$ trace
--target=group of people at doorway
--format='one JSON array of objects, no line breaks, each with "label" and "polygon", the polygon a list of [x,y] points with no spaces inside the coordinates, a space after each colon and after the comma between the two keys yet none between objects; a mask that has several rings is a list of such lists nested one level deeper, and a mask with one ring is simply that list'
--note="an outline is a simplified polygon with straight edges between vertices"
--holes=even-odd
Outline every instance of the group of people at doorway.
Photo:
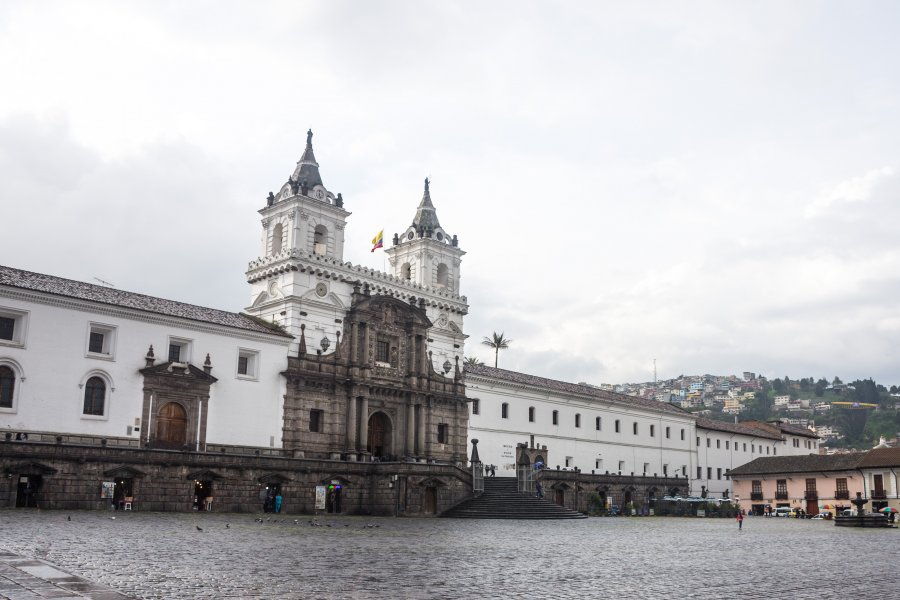
[{"label": "group of people at doorway", "polygon": [[264,513],[280,513],[282,504],[282,496],[280,491],[267,487],[260,490],[259,498],[262,503]]}]

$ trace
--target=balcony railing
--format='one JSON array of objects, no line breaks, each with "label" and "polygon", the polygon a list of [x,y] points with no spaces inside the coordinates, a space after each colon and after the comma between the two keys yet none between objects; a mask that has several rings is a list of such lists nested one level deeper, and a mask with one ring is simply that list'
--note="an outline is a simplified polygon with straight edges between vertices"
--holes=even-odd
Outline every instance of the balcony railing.
[{"label": "balcony railing", "polygon": [[776,491],[775,495],[775,499],[778,500],[788,500],[789,498],[788,493],[785,491]]},{"label": "balcony railing", "polygon": [[751,492],[751,501],[762,501],[763,499],[763,493],[761,492]]},{"label": "balcony railing", "polygon": [[834,498],[837,499],[849,499],[849,490],[836,490],[835,493]]},{"label": "balcony railing", "polygon": [[879,490],[877,489],[872,491],[871,497],[874,499],[886,499],[887,497],[886,492],[883,488]]},{"label": "balcony railing", "polygon": [[805,500],[807,501],[816,502],[818,499],[818,495],[816,491],[807,491],[805,495]]}]

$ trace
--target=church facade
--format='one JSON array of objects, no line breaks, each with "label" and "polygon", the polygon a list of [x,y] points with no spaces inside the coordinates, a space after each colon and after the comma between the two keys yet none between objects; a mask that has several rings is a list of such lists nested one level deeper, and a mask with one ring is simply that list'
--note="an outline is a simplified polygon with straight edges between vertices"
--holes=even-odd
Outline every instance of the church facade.
[{"label": "church facade", "polygon": [[273,508],[276,496],[285,512],[437,515],[472,494],[472,478],[467,459],[472,442],[480,440],[480,460],[497,466],[499,475],[513,475],[519,466],[542,463],[544,480],[558,502],[583,510],[592,491],[618,502],[641,502],[656,495],[730,494],[729,470],[762,455],[806,454],[815,451],[814,436],[771,424],[764,427],[707,423],[672,405],[485,366],[464,366],[468,299],[460,293],[462,256],[458,238],[441,227],[427,178],[411,224],[391,237],[387,252],[389,273],[344,261],[345,232],[350,214],[342,196],[325,187],[308,133],[304,152],[285,182],[269,195],[259,212],[259,255],[247,264],[248,306],[243,313],[233,313],[0,266],[0,469],[0,505],[52,508],[249,511]]}]

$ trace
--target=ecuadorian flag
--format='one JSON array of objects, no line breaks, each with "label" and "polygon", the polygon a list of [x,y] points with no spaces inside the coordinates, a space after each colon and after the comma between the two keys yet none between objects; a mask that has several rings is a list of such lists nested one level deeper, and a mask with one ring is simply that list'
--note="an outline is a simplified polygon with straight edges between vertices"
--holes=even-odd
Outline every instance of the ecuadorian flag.
[{"label": "ecuadorian flag", "polygon": [[371,251],[372,252],[376,251],[375,250],[383,247],[383,230],[381,230],[372,240],[373,247]]}]

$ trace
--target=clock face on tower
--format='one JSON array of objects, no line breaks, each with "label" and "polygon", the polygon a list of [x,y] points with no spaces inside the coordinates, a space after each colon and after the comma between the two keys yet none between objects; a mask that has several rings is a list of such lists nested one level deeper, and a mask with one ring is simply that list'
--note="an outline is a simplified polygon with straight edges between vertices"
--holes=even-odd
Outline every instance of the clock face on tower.
[{"label": "clock face on tower", "polygon": [[438,316],[437,321],[437,325],[442,328],[446,327],[448,323],[448,316],[446,313],[442,313]]},{"label": "clock face on tower", "polygon": [[319,297],[323,297],[327,295],[328,291],[328,286],[323,282],[321,282],[316,285],[315,292]]}]

